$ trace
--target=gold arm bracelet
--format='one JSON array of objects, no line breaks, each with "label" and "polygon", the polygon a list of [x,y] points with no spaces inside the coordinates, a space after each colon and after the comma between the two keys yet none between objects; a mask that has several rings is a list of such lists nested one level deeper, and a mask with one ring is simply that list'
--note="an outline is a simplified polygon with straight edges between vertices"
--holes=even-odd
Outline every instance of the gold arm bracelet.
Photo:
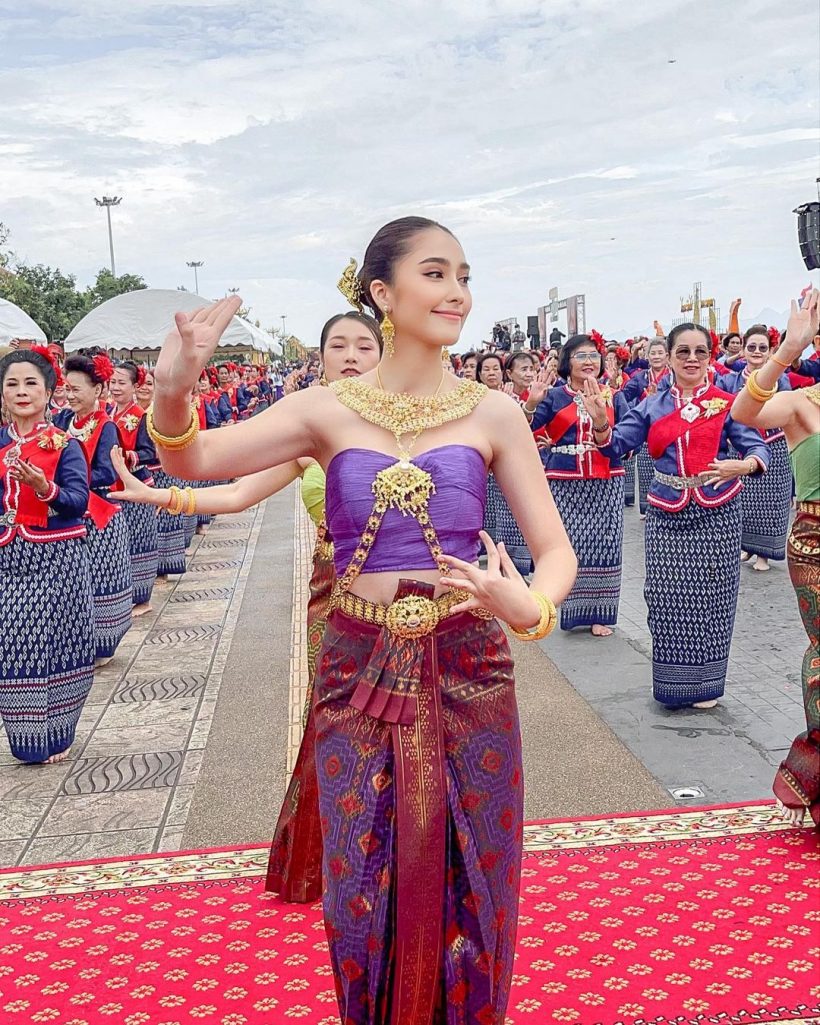
[{"label": "gold arm bracelet", "polygon": [[177,516],[181,514],[183,506],[183,495],[181,489],[174,485],[170,485],[170,489],[171,496],[167,504],[166,508],[169,514],[173,516]]},{"label": "gold arm bracelet", "polygon": [[185,487],[186,505],[184,511],[186,515],[191,516],[196,512],[196,507],[197,505],[195,492],[193,488],[189,486]]},{"label": "gold arm bracelet", "polygon": [[772,354],[770,358],[774,362],[786,370],[792,370],[792,362],[787,363],[780,359],[778,359],[776,354]]},{"label": "gold arm bracelet", "polygon": [[541,613],[539,621],[534,627],[527,629],[521,629],[509,624],[513,636],[522,641],[535,641],[543,639],[551,633],[557,622],[557,613],[555,605],[546,595],[536,591],[530,591],[538,604]]},{"label": "gold arm bracelet", "polygon": [[146,424],[149,435],[155,444],[169,451],[181,451],[190,446],[195,440],[199,431],[199,419],[194,408],[191,408],[191,423],[183,434],[176,436],[166,436],[160,433],[155,427],[153,406],[149,406],[146,416]]},{"label": "gold arm bracelet", "polygon": [[745,386],[751,398],[755,401],[761,404],[765,403],[775,395],[778,389],[777,383],[770,389],[765,389],[758,385],[757,380],[758,370],[754,370],[749,376]]}]

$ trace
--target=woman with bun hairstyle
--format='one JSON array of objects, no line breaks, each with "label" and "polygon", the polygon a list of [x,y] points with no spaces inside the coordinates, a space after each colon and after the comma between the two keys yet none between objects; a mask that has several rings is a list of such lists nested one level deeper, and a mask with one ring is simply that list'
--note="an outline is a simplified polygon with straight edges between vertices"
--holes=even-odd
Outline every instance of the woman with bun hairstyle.
[{"label": "woman with bun hairstyle", "polygon": [[[116,406],[112,416],[127,466],[137,479],[147,486],[154,484],[151,466],[156,463],[156,450],[148,434],[144,419],[146,410],[137,402],[136,391],[145,384],[146,368],[128,360],[115,366],[109,386],[110,395]],[[158,536],[157,515],[149,505],[123,505],[122,511],[128,533],[132,570],[133,596],[132,616],[140,616],[150,611],[152,592],[157,575],[158,559]],[[112,489],[115,495],[123,485],[115,484]]]},{"label": "woman with bun hairstyle", "polygon": [[[338,576],[315,676],[316,767],[323,838],[323,907],[340,1017],[348,1025],[429,1025],[449,1019],[462,1025],[503,1022],[512,981],[523,825],[521,745],[509,647],[497,617],[512,623],[518,638],[545,638],[555,621],[555,605],[571,587],[576,562],[551,498],[525,418],[508,397],[451,374],[442,365],[441,348],[455,346],[472,304],[465,253],[450,231],[427,219],[409,216],[381,227],[367,247],[360,273],[352,261],[339,284],[354,306],[369,306],[381,323],[386,353],[374,372],[289,395],[270,409],[225,431],[197,432],[186,397],[239,303],[234,297],[189,315],[178,313],[158,359],[152,429],[168,471],[189,478],[247,474],[306,455],[319,461],[326,473],[326,513]],[[485,533],[488,570],[476,565],[488,468],[492,468],[520,525],[535,564],[531,589]]]},{"label": "woman with bun hairstyle", "polygon": [[111,450],[118,440],[117,427],[101,406],[102,386],[110,381],[115,368],[106,354],[74,354],[67,357],[64,367],[69,410],[55,418],[55,423],[81,444],[88,464],[90,492],[86,520],[94,611],[94,632],[97,663],[102,664],[111,659],[132,622],[133,586],[128,528],[120,506],[111,501],[110,493],[118,478],[111,459]]},{"label": "woman with bun hairstyle", "polygon": [[91,584],[84,517],[89,501],[88,467],[80,443],[48,422],[47,412],[56,380],[56,368],[45,348],[34,346],[8,354],[0,362],[0,380],[4,425],[0,427],[0,712],[12,755],[25,763],[50,763],[64,760],[68,755],[94,674],[94,640]]}]

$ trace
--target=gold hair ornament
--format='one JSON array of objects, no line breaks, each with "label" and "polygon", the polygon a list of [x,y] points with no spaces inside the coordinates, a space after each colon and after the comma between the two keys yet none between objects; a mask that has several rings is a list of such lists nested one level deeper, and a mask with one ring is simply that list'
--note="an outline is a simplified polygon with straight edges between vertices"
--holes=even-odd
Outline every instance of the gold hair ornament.
[{"label": "gold hair ornament", "polygon": [[359,313],[363,313],[362,294],[362,289],[361,282],[357,275],[357,261],[352,257],[337,284],[338,289],[347,300]]}]

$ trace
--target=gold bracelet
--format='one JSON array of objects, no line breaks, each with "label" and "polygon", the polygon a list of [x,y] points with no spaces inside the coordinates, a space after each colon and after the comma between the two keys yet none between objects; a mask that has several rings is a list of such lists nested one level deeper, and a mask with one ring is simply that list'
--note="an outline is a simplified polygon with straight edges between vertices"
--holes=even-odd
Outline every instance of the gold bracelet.
[{"label": "gold bracelet", "polygon": [[184,512],[188,517],[196,513],[196,497],[193,487],[187,486],[185,490],[186,503]]},{"label": "gold bracelet", "polygon": [[522,641],[535,641],[543,639],[551,633],[557,622],[557,613],[555,605],[547,596],[539,592],[530,590],[530,592],[538,604],[541,613],[539,621],[534,627],[527,629],[518,628],[509,623],[513,636]]},{"label": "gold bracelet", "polygon": [[177,516],[181,514],[184,500],[181,489],[174,485],[170,485],[170,489],[171,496],[167,504],[166,508],[169,514],[173,516]]},{"label": "gold bracelet", "polygon": [[755,401],[762,404],[766,402],[774,396],[778,390],[777,383],[770,389],[765,389],[757,383],[758,370],[754,370],[749,376],[745,386],[751,398]]},{"label": "gold bracelet", "polygon": [[176,436],[166,436],[159,433],[154,424],[153,404],[148,410],[146,416],[146,424],[149,435],[155,444],[169,451],[181,451],[190,446],[195,440],[199,431],[199,419],[193,406],[191,409],[191,423],[183,434]]},{"label": "gold bracelet", "polygon": [[792,362],[787,363],[777,358],[776,354],[772,354],[770,358],[774,362],[788,371],[792,369]]}]

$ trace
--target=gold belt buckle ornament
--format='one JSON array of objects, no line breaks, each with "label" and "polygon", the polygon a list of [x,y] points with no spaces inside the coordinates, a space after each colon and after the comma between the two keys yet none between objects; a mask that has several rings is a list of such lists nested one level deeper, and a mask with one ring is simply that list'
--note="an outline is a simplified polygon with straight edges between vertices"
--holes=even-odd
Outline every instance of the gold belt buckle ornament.
[{"label": "gold belt buckle ornament", "polygon": [[425,636],[433,631],[438,624],[440,617],[438,607],[434,601],[423,596],[409,595],[393,601],[387,608],[385,623],[386,628],[392,633],[402,638],[411,639]]}]

